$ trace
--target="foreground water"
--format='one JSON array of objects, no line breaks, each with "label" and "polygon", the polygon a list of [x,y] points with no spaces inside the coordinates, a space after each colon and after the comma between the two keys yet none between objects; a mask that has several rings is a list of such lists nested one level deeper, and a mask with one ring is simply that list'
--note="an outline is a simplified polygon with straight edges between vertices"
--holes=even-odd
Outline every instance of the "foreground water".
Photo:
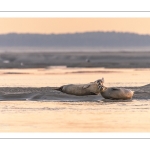
[{"label": "foreground water", "polygon": [[[0,109],[0,132],[150,132],[150,105],[149,86],[147,86],[140,88],[139,87],[149,84],[150,79],[149,72],[150,74],[150,69],[115,69],[93,68],[74,68],[57,67],[59,68],[37,69],[24,69],[0,70],[0,81],[1,85],[0,90],[1,94]],[[101,96],[90,96],[82,97],[66,95],[56,92],[51,91],[50,87],[57,87],[65,84],[74,83],[86,83],[97,80],[102,77],[105,77],[105,85],[108,86],[127,87],[132,88],[138,91],[132,101],[126,102],[105,102]],[[141,96],[138,96],[139,92]]]}]

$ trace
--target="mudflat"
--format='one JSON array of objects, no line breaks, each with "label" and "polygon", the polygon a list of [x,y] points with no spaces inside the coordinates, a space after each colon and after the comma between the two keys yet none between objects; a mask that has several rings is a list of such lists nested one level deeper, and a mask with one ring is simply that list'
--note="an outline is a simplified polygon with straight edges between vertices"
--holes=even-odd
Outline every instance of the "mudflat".
[{"label": "mudflat", "polygon": [[31,51],[33,52],[24,52],[26,51],[18,52],[1,52],[0,55],[0,68],[45,68],[51,66],[57,66],[78,67],[95,67],[116,68],[149,68],[150,66],[150,52],[144,52],[140,51],[128,52],[127,51],[123,52],[124,51],[118,52],[100,52],[94,51],[80,52],[70,52],[66,51],[62,52],[58,51],[54,52],[44,52],[41,51],[37,52]]}]

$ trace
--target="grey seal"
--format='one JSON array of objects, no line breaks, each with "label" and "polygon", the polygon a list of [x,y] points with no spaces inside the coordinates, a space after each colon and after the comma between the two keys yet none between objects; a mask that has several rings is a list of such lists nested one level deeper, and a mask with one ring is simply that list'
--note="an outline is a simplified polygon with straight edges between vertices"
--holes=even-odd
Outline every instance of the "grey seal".
[{"label": "grey seal", "polygon": [[78,96],[91,95],[96,95],[100,94],[100,88],[103,84],[104,80],[104,78],[100,79],[99,79],[94,82],[91,82],[87,84],[72,84],[64,85],[54,90],[58,90],[64,93]]},{"label": "grey seal", "polygon": [[121,88],[109,87],[105,87],[103,84],[100,88],[100,92],[103,98],[104,97],[105,99],[120,100],[125,100],[132,99],[133,95],[134,95],[134,91],[133,91],[129,89]]}]

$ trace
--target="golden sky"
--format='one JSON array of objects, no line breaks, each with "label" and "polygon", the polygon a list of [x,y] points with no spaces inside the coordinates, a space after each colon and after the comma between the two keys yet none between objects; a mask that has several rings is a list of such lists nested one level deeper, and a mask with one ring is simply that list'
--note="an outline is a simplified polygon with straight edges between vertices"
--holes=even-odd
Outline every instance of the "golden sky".
[{"label": "golden sky", "polygon": [[96,31],[109,31],[128,32],[132,32],[142,34],[150,34],[150,18],[0,18],[0,34],[10,33],[14,32],[19,33],[38,33],[49,34],[53,33],[57,34],[62,33],[73,33],[77,32]]}]

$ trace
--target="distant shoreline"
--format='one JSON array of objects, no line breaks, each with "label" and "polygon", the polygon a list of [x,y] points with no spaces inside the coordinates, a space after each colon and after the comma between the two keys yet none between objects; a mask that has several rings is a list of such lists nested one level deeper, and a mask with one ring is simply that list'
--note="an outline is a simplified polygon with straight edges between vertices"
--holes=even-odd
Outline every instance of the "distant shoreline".
[{"label": "distant shoreline", "polygon": [[96,32],[86,32],[80,33],[52,34],[38,34],[20,33],[16,33],[0,34],[0,47],[5,46],[3,47],[8,46],[12,47],[16,46],[16,47],[20,46],[25,47],[57,47],[55,48],[67,47],[71,48],[72,47],[85,47],[90,48],[101,47],[106,48],[104,47],[113,48],[118,48],[123,47],[127,48],[134,47],[142,47],[149,46],[150,48],[150,35],[146,35],[127,32],[108,32],[98,31]]},{"label": "distant shoreline", "polygon": [[52,52],[40,52],[40,51],[37,53],[33,51],[31,52],[24,52],[20,53],[14,52],[10,52],[0,53],[0,68],[46,68],[52,66],[57,66],[76,67],[81,67],[90,68],[94,67],[115,68],[150,68],[150,52],[81,52]]}]

